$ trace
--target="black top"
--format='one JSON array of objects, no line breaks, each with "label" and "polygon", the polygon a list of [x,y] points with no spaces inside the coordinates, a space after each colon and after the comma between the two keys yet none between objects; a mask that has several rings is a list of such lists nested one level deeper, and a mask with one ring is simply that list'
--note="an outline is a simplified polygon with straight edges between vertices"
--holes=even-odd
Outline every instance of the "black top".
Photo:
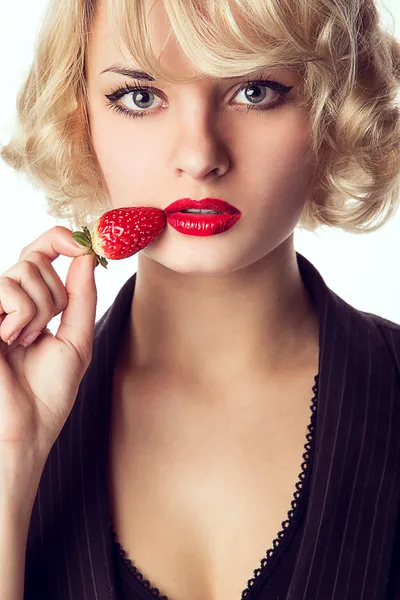
[{"label": "black top", "polygon": [[[282,522],[282,528],[251,578],[240,598],[248,600],[268,600],[285,598],[289,587],[291,577],[299,549],[304,526],[304,516],[308,500],[310,475],[314,458],[315,442],[315,425],[317,410],[318,386],[318,375],[315,375],[313,388],[314,394],[310,407],[310,421],[304,447],[303,460],[298,480],[294,486],[295,489],[287,519]],[[161,600],[168,600],[167,596],[150,582],[128,556],[118,541],[111,519],[110,524],[113,534],[113,551],[116,587],[119,600],[150,600],[155,597]]]},{"label": "black top", "polygon": [[[329,288],[315,267],[302,254],[296,253],[302,279],[316,308],[320,324],[319,344],[318,397],[314,436],[315,447],[307,469],[308,483],[303,489],[305,495],[299,499],[297,516],[291,520],[292,536],[286,529],[273,559],[249,587],[248,600],[396,600],[400,598],[400,325],[378,316],[355,309]],[[27,543],[24,600],[119,600],[114,560],[116,553],[110,521],[108,485],[109,432],[113,368],[122,330],[129,317],[136,279],[136,273],[123,284],[111,306],[96,324],[92,359],[79,388],[75,404],[48,457],[33,508]],[[141,584],[129,597],[133,600],[147,600],[155,595]],[[284,590],[278,575],[286,569]],[[269,581],[261,592],[264,576]],[[146,578],[154,579],[158,574],[146,574]]]}]

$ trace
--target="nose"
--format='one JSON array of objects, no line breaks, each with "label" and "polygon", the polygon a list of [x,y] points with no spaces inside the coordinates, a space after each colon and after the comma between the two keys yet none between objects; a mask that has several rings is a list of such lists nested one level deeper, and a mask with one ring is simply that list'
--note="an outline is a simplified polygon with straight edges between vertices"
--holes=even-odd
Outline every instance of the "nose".
[{"label": "nose", "polygon": [[227,146],[217,128],[206,113],[201,119],[199,116],[199,110],[193,111],[189,114],[186,110],[185,115],[181,116],[181,120],[178,132],[176,138],[173,155],[174,166],[180,175],[186,174],[193,179],[200,180],[207,178],[214,178],[219,177],[226,173],[230,165],[229,151]]}]

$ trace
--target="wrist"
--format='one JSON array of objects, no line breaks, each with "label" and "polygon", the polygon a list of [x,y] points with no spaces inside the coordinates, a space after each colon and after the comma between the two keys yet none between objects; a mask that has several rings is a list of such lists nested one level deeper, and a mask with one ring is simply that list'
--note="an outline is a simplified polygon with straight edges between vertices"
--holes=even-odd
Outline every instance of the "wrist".
[{"label": "wrist", "polygon": [[15,516],[16,518],[29,521],[37,493],[44,465],[40,465],[27,459],[25,454],[25,460],[20,460],[15,457],[5,457],[4,454],[0,458],[0,512],[4,515],[8,514],[11,517]]}]

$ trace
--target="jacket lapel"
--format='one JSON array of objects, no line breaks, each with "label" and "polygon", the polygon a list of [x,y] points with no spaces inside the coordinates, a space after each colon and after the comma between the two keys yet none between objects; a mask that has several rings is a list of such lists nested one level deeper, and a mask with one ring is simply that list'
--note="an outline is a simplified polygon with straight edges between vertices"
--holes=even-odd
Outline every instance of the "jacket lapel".
[{"label": "jacket lapel", "polygon": [[316,424],[316,447],[304,533],[287,600],[310,599],[359,599],[365,600],[382,598],[390,562],[400,498],[399,447],[400,436],[399,363],[395,353],[400,351],[400,327],[382,318],[357,310],[331,291],[311,263],[298,254],[298,261],[302,276],[315,302],[320,322],[319,388]]}]

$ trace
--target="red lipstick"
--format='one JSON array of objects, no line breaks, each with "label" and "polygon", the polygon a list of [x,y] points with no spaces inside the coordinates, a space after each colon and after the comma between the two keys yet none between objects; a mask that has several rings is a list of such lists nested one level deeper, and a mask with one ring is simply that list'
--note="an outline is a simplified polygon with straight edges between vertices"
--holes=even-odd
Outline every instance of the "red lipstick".
[{"label": "red lipstick", "polygon": [[[206,236],[215,235],[226,231],[232,227],[241,218],[241,211],[232,205],[224,201],[217,198],[205,198],[199,201],[196,201],[189,198],[185,198],[172,203],[163,210],[167,218],[168,224],[178,231],[187,235]],[[181,212],[189,209],[217,211],[220,214],[210,213],[201,213]]]}]

